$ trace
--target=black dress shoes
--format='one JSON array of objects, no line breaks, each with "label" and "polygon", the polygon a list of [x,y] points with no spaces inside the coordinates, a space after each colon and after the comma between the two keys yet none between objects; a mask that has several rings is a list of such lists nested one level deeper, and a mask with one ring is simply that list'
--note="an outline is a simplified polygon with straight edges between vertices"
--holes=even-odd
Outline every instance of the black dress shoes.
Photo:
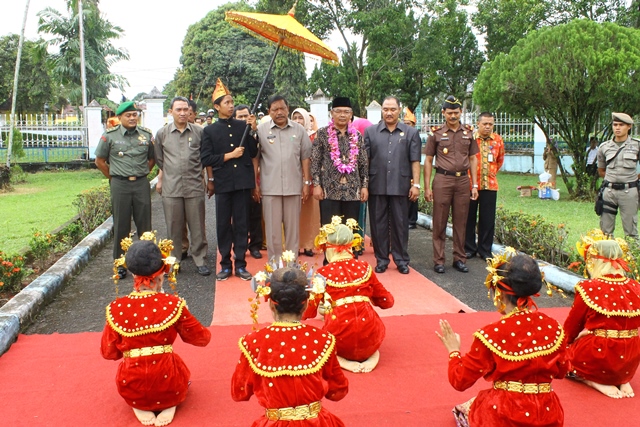
[{"label": "black dress shoes", "polygon": [[464,263],[461,261],[456,261],[453,263],[453,267],[457,270],[461,272],[465,273],[469,272],[469,270],[465,263]]},{"label": "black dress shoes", "polygon": [[124,279],[127,275],[127,269],[121,266],[117,268],[117,271],[118,279]]},{"label": "black dress shoes", "polygon": [[466,252],[465,255],[467,259],[468,260],[473,258],[477,255],[476,254],[475,252]]},{"label": "black dress shoes", "polygon": [[387,270],[387,266],[386,266],[379,265],[375,267],[375,272],[378,273],[383,273]]},{"label": "black dress shoes", "polygon": [[197,267],[198,274],[202,275],[203,276],[209,276],[211,273],[210,269],[205,265],[203,265]]},{"label": "black dress shoes", "polygon": [[403,265],[398,267],[398,271],[402,274],[409,274],[409,267],[405,265]]},{"label": "black dress shoes", "polygon": [[182,261],[186,260],[189,256],[187,251],[183,251],[181,255],[181,259]]},{"label": "black dress shoes", "polygon": [[260,251],[258,250],[252,250],[251,249],[250,254],[254,259],[261,259],[263,257]]},{"label": "black dress shoes", "polygon": [[441,274],[445,273],[445,269],[444,265],[440,264],[438,264],[434,266],[434,271],[437,273]]},{"label": "black dress shoes", "polygon": [[304,255],[308,257],[313,257],[314,255],[314,253],[312,249],[304,249],[303,252]]}]

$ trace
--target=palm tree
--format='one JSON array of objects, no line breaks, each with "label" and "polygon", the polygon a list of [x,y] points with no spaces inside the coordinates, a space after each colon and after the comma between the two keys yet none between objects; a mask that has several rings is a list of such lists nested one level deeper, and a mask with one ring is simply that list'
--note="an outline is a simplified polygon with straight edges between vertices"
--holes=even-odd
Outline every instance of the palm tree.
[{"label": "palm tree", "polygon": [[[113,46],[113,41],[121,37],[125,31],[121,28],[114,25],[101,14],[98,6],[99,0],[84,0],[83,8],[87,95],[89,100],[106,97],[110,88],[118,88],[122,90],[128,83],[124,77],[114,74],[109,71],[110,66],[120,61],[129,59],[129,53],[124,49],[120,49]],[[38,33],[53,36],[48,40],[44,41],[45,47],[57,47],[57,51],[50,56],[53,63],[53,74],[68,91],[68,97],[72,104],[77,105],[81,103],[82,96],[81,91],[80,48],[78,7],[77,0],[67,0],[67,16],[52,8],[48,7],[38,13],[39,19]]]}]

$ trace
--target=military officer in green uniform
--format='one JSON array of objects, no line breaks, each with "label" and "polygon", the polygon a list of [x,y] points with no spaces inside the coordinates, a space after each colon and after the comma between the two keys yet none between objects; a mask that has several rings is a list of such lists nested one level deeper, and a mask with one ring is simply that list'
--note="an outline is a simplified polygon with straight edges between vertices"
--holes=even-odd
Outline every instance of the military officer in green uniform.
[{"label": "military officer in green uniform", "polygon": [[604,208],[600,220],[601,230],[608,235],[613,235],[615,227],[615,221],[618,210],[620,212],[624,233],[626,237],[638,238],[637,224],[638,220],[637,214],[638,210],[638,179],[637,166],[640,155],[640,141],[631,137],[630,132],[634,122],[630,116],[624,113],[612,113],[612,126],[614,135],[612,139],[602,143],[598,149],[597,162],[599,176],[604,178],[603,184],[604,190],[603,194]]},{"label": "military officer in green uniform", "polygon": [[[114,231],[113,254],[114,259],[120,257],[123,252],[120,246],[120,241],[131,233],[131,219],[132,215],[139,236],[152,229],[151,224],[151,212],[150,185],[146,178],[155,163],[154,156],[153,136],[151,130],[138,125],[138,111],[135,104],[131,101],[120,104],[116,111],[121,124],[106,131],[101,138],[95,152],[96,158],[95,163],[99,170],[109,179],[113,214]],[[126,277],[126,269],[119,267],[118,272],[120,278]]]}]

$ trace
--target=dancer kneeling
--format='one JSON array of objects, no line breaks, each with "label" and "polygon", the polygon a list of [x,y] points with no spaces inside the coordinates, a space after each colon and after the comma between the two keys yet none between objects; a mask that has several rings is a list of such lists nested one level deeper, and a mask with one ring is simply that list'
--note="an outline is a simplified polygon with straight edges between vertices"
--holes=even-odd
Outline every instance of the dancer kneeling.
[{"label": "dancer kneeling", "polygon": [[564,331],[557,321],[535,310],[536,306],[531,297],[537,294],[542,285],[541,273],[535,261],[526,255],[516,255],[515,250],[508,248],[505,254],[489,259],[489,274],[485,282],[500,313],[505,315],[500,320],[475,332],[471,350],[464,356],[460,355],[460,337],[451,328],[446,320],[440,320],[441,334],[436,333],[450,353],[448,372],[449,381],[456,390],[462,391],[468,389],[481,377],[493,382],[493,388],[479,392],[476,398],[455,408],[454,412],[458,426],[480,426],[484,427],[501,426],[562,426],[564,418],[563,410],[558,398],[551,388],[550,379],[564,377],[568,369],[564,342]]},{"label": "dancer kneeling", "polygon": [[[257,286],[256,293],[269,298],[269,305],[275,321],[269,326],[242,337],[238,343],[242,353],[232,379],[232,398],[236,401],[248,400],[255,393],[259,402],[266,410],[264,415],[253,423],[251,427],[274,426],[287,426],[344,427],[342,421],[323,407],[321,401],[323,397],[335,401],[342,399],[348,392],[348,381],[341,370],[335,354],[335,339],[331,334],[300,322],[311,290],[304,272],[300,268],[286,268],[276,269],[269,279],[262,271],[255,276],[255,281],[266,284]],[[283,259],[289,252],[293,260],[294,254],[288,251],[283,254]],[[254,317],[257,308],[254,304]]]},{"label": "dancer kneeling", "polygon": [[184,342],[199,346],[205,346],[210,342],[211,335],[188,310],[182,298],[160,292],[169,265],[165,264],[161,251],[153,241],[141,240],[132,244],[126,253],[126,267],[134,274],[134,293],[117,299],[106,307],[107,323],[102,334],[101,351],[103,358],[115,360],[125,357],[118,369],[116,380],[118,392],[132,408],[139,421],[144,425],[164,426],[172,422],[177,405],[185,400],[189,382],[190,372],[182,360],[173,350],[172,345],[178,333]]},{"label": "dancer kneeling", "polygon": [[324,248],[329,264],[318,269],[318,273],[326,278],[326,291],[324,300],[320,298],[311,300],[303,318],[315,318],[319,305],[321,310],[326,306],[324,329],[330,332],[336,337],[338,359],[342,368],[354,372],[370,372],[377,366],[379,359],[379,348],[385,336],[385,326],[372,305],[385,309],[394,306],[394,298],[378,280],[371,266],[366,262],[354,259],[352,248],[360,246],[361,238],[356,234],[354,239],[353,229],[359,227],[354,219],[347,219],[347,225],[341,224],[341,217],[334,216],[331,224],[324,225],[316,241],[317,246]]},{"label": "dancer kneeling", "polygon": [[640,283],[624,276],[628,269],[621,246],[614,240],[601,240],[588,242],[589,237],[585,237],[586,243],[582,249],[586,265],[586,270],[590,278],[576,285],[574,304],[564,324],[569,344],[569,356],[572,370],[569,377],[581,381],[611,398],[634,397],[634,391],[629,383],[636,371],[640,362],[640,340],[638,336],[638,329],[640,325]]}]

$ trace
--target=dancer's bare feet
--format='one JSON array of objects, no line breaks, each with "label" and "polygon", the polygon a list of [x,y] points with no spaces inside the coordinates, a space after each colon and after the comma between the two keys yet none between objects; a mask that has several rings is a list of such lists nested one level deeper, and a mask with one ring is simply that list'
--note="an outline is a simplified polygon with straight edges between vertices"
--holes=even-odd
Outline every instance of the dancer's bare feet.
[{"label": "dancer's bare feet", "polygon": [[366,360],[362,362],[361,361],[362,368],[361,372],[366,373],[371,372],[377,365],[379,361],[379,357],[380,357],[379,351],[376,351],[375,353]]},{"label": "dancer's bare feet", "polygon": [[338,360],[341,367],[341,368],[355,373],[359,373],[362,372],[362,365],[360,362],[354,361],[349,360],[342,357],[338,356]]},{"label": "dancer's bare feet", "polygon": [[156,418],[155,414],[151,411],[147,411],[134,408],[132,408],[136,417],[141,423],[142,424],[148,426],[154,425]]},{"label": "dancer's bare feet", "polygon": [[155,426],[159,427],[160,426],[165,426],[171,423],[174,417],[176,409],[176,406],[163,410],[160,414],[159,413],[155,420]]},{"label": "dancer's bare feet", "polygon": [[619,389],[623,395],[623,397],[628,397],[630,398],[635,396],[633,389],[630,384],[631,383],[626,383],[619,386]]},{"label": "dancer's bare feet", "polygon": [[611,398],[616,398],[616,399],[625,397],[622,391],[615,386],[611,385],[605,385],[593,382],[593,381],[583,379],[582,382],[591,387]]}]

